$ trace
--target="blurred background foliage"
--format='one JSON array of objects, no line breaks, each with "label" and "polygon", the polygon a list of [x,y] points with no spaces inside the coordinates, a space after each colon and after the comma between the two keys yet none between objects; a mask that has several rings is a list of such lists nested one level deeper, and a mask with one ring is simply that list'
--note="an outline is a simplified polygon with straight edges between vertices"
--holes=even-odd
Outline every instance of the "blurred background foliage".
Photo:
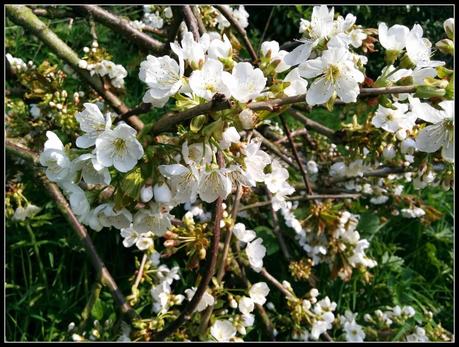
[{"label": "blurred background foliage", "polygon": [[[6,219],[6,318],[6,339],[10,341],[61,341],[71,339],[66,327],[71,322],[91,327],[94,321],[107,322],[105,340],[115,339],[120,333],[120,326],[115,324],[118,313],[107,290],[102,289],[88,315],[85,308],[94,290],[95,273],[81,245],[53,203],[36,181],[30,169],[8,156],[6,163],[7,194],[23,183],[23,194],[34,204],[43,208],[36,216],[23,222]],[[445,192],[438,188],[427,188],[422,193],[423,200],[442,213],[441,219],[427,226],[418,221],[389,216],[385,218],[362,202],[355,203],[352,210],[362,214],[358,229],[363,237],[372,241],[368,254],[378,261],[378,266],[372,270],[374,276],[371,284],[365,284],[356,273],[350,282],[319,280],[317,286],[322,296],[327,295],[338,303],[337,312],[343,313],[346,308],[363,314],[385,305],[412,305],[419,312],[432,311],[437,322],[450,331],[453,327],[453,192]],[[357,16],[357,25],[376,28],[379,21],[410,26],[418,22],[423,28],[426,36],[434,43],[444,37],[443,21],[453,16],[453,6],[362,6],[335,6],[335,12],[345,15],[350,12]],[[298,29],[300,18],[310,18],[312,6],[246,6],[250,15],[248,33],[258,48],[269,15],[274,11],[263,40],[276,40],[282,43],[299,38]],[[113,57],[113,61],[124,66],[127,70],[125,103],[130,107],[137,105],[142,98],[146,87],[138,81],[138,67],[144,56],[134,45],[105,27],[97,24],[98,41]],[[123,247],[115,229],[90,233],[95,245],[123,292],[129,294],[131,284],[129,280],[135,272],[135,258],[141,257],[140,253]],[[62,62],[35,38],[7,19],[5,42],[6,52],[38,65],[45,60],[63,67]],[[90,46],[92,39],[87,19],[77,17],[70,25],[68,19],[44,19],[55,33],[81,55],[84,46]],[[294,283],[285,264],[279,261],[279,250],[275,239],[266,238],[265,244],[268,249],[266,265],[278,279],[291,281],[295,289],[302,292],[309,288],[304,282]],[[331,114],[322,108],[317,108],[309,116],[333,128],[337,127],[342,119],[338,108]],[[141,6],[113,6],[111,10],[132,20],[141,18],[143,11]],[[377,77],[383,62],[382,55],[376,52],[369,58],[368,75]],[[250,228],[273,227],[265,222],[270,219],[269,211],[260,209],[258,217],[247,223]],[[145,317],[151,310],[151,298],[148,289],[144,289],[140,297],[146,302],[138,308]],[[77,80],[69,81],[68,92],[83,90],[87,87]],[[272,289],[271,300],[278,308],[284,307],[284,299]],[[247,339],[259,340],[261,328],[256,325],[248,332]],[[328,278],[328,267],[320,265],[315,271],[317,278]],[[193,273],[188,271],[179,285],[182,290],[192,281]],[[157,109],[142,117],[152,119],[162,115],[162,109]],[[293,231],[283,226],[293,243]],[[166,263],[172,265],[175,260],[169,259]],[[262,280],[254,274],[253,281]],[[298,217],[304,217],[300,209]]]}]

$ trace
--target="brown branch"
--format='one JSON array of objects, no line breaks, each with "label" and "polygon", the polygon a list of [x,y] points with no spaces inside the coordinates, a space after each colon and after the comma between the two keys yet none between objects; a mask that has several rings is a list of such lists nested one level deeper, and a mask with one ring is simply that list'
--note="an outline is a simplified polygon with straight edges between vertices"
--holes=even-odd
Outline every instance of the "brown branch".
[{"label": "brown branch", "polygon": [[[358,193],[346,193],[344,194],[322,194],[304,195],[288,197],[286,200],[291,201],[314,200],[323,199],[353,199],[357,198],[362,195]],[[272,204],[272,200],[266,200],[268,201],[263,201],[240,207],[239,211],[249,210],[255,208],[267,206]]]},{"label": "brown branch", "polygon": [[258,59],[257,55],[250,41],[244,28],[242,28],[238,22],[232,15],[228,9],[222,5],[217,5],[215,6],[231,24],[241,36],[248,51],[254,63],[258,60]]},{"label": "brown branch", "polygon": [[53,19],[62,18],[71,18],[76,17],[76,13],[71,9],[53,8],[55,7],[50,6],[46,6],[46,8],[41,7],[39,8],[33,8],[32,10],[35,15]]},{"label": "brown branch", "polygon": [[[220,237],[220,222],[222,218],[223,211],[222,206],[223,200],[220,196],[216,202],[214,225],[212,240],[206,266],[205,267],[204,274],[194,295],[191,301],[183,308],[179,317],[155,336],[153,336],[153,340],[158,341],[163,340],[170,335],[184,323],[192,318],[190,317],[200,302],[214,274],[217,260]],[[217,151],[217,158],[220,168],[224,166],[223,155],[221,151]]]},{"label": "brown branch", "polygon": [[[78,220],[71,209],[66,199],[56,184],[51,182],[41,173],[39,178],[55,202],[57,206],[79,238],[87,252],[101,282],[108,288],[124,315],[125,314],[131,319],[137,318],[137,314],[133,309],[126,301],[118,286],[98,254],[93,242],[86,229]],[[16,143],[10,139],[6,139],[6,147],[7,151],[26,160],[28,163],[33,164],[35,168],[39,168],[39,156],[29,149]]]},{"label": "brown branch", "polygon": [[192,6],[192,11],[196,19],[199,31],[199,32],[201,35],[207,32],[204,24],[202,20],[201,14],[198,6]]},{"label": "brown branch", "polygon": [[164,30],[155,28],[151,26],[147,25],[145,25],[142,29],[142,31],[147,32],[149,32],[155,34],[159,36],[165,37],[167,36],[167,32]]},{"label": "brown branch", "polygon": [[337,132],[336,131],[327,127],[318,122],[315,121],[307,117],[299,111],[291,107],[288,111],[293,117],[304,124],[306,128],[316,131],[316,132],[325,136],[333,140],[333,142],[339,142],[343,140],[337,136]]},{"label": "brown branch", "polygon": [[310,181],[307,173],[300,159],[299,155],[288,127],[283,116],[279,114],[279,117],[283,125],[284,129],[286,133],[294,156],[299,168],[305,184],[308,194],[312,195],[313,194]]},{"label": "brown branch", "polygon": [[192,33],[195,41],[199,42],[200,37],[199,33],[199,29],[196,17],[195,17],[191,8],[189,5],[185,5],[182,7],[182,11],[188,28]]},{"label": "brown branch", "polygon": [[288,298],[292,298],[296,297],[289,291],[273,276],[267,271],[265,267],[264,267],[260,270],[259,274],[262,276],[272,284],[283,294]]},{"label": "brown branch", "polygon": [[[91,76],[89,72],[80,68],[78,64],[80,60],[77,54],[38,18],[28,7],[21,5],[11,5],[6,7],[6,12],[9,18],[15,23],[23,27],[41,40],[55,53],[66,62],[86,81],[115,109],[118,114],[123,114],[129,111],[126,105],[113,93],[105,88],[101,80],[95,76]],[[143,124],[137,116],[130,116],[127,121],[138,130],[143,129]]]},{"label": "brown branch", "polygon": [[128,20],[121,18],[114,14],[96,5],[80,5],[75,7],[84,13],[92,15],[95,20],[117,32],[125,36],[132,42],[141,48],[147,51],[160,52],[164,52],[165,45],[159,41],[133,27]]},{"label": "brown branch", "polygon": [[[293,258],[292,257],[285,241],[282,234],[277,213],[271,205],[271,211],[273,228],[273,232],[277,238],[283,255],[286,260],[289,261]],[[270,203],[272,199],[272,193],[266,188],[267,195],[269,199]]]}]

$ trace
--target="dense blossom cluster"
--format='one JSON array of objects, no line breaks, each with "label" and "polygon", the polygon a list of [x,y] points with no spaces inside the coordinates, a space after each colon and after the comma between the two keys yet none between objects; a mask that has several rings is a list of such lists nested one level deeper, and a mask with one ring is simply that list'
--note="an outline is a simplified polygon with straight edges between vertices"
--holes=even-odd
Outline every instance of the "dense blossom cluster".
[{"label": "dense blossom cluster", "polygon": [[[103,114],[97,104],[87,102],[75,116],[81,130],[72,149],[70,144],[64,145],[55,132],[49,130],[39,162],[46,168],[46,176],[63,189],[78,220],[97,232],[105,228],[118,228],[125,248],[134,247],[147,255],[152,275],[151,287],[152,311],[159,317],[167,317],[176,307],[191,301],[197,290],[195,283],[181,293],[175,294],[174,282],[182,278],[179,267],[160,264],[160,256],[169,257],[184,247],[190,260],[187,266],[194,270],[208,253],[212,204],[229,199],[239,188],[246,197],[263,188],[269,192],[273,213],[279,212],[312,267],[327,264],[333,276],[349,282],[355,269],[367,274],[378,263],[365,253],[371,250],[370,238],[362,238],[358,230],[359,215],[350,212],[348,207],[331,208],[326,204],[310,204],[309,218],[299,218],[299,201],[292,201],[294,192],[302,190],[294,185],[288,166],[262,148],[263,141],[251,131],[261,124],[276,132],[266,119],[273,114],[252,107],[253,103],[300,95],[309,108],[322,104],[330,110],[335,102],[349,104],[357,102],[365,79],[367,56],[362,54],[374,32],[357,25],[355,15],[335,16],[334,9],[315,5],[310,20],[302,19],[299,28],[301,37],[293,51],[282,50],[276,41],[261,42],[259,63],[255,64],[240,60],[229,32],[230,22],[213,6],[201,6],[199,10],[209,30],[196,39],[190,31],[183,32],[181,39],[170,44],[173,54],[160,56],[149,55],[141,62],[138,76],[147,88],[142,100],[157,109],[172,106],[179,112],[216,100],[231,101],[231,109],[195,116],[188,127],[179,128],[177,137],[165,140],[157,136],[155,144],[111,112]],[[441,170],[454,164],[454,96],[447,97],[448,82],[441,77],[447,73],[441,61],[432,60],[432,46],[417,23],[411,30],[404,26],[379,23],[378,39],[386,54],[387,65],[372,86],[379,87],[414,85],[424,92],[399,94],[383,98],[365,124],[346,124],[350,132],[375,133],[374,149],[370,140],[345,146],[342,152],[331,146],[319,154],[301,158],[312,183],[319,185],[325,175],[339,188],[358,193],[372,205],[384,205],[391,199],[402,199],[403,183],[410,182],[419,190],[433,182],[449,189],[454,182]],[[292,294],[285,297],[295,326],[285,334],[296,340],[318,340],[337,327],[342,330],[342,339],[355,342],[363,341],[372,334],[368,326],[387,327],[404,322],[415,315],[412,307],[396,307],[364,316],[364,322],[357,323],[358,312],[335,313],[338,305],[327,296],[318,301],[319,291],[314,287],[303,297],[297,297],[290,284],[284,280],[284,290]],[[255,322],[254,308],[266,304],[271,289],[266,282],[258,282],[232,294],[232,288],[223,289],[215,284],[207,289],[195,310],[203,314],[208,309],[219,306],[210,321],[207,337],[217,341],[240,341]],[[249,211],[230,217],[226,209],[220,225],[225,232],[232,231],[241,253],[233,256],[258,273],[263,270],[267,247],[262,234],[242,221]],[[127,71],[123,66],[114,64],[95,42],[80,62],[79,67],[109,79],[114,88],[123,88]],[[173,16],[171,6],[144,6],[143,20],[130,23],[140,31],[146,24],[160,30]],[[418,202],[403,200],[403,205],[391,212],[407,218],[425,218],[426,212]],[[365,179],[388,163],[395,163],[414,172],[408,175],[403,172],[384,178]],[[244,29],[248,26],[248,14],[243,6],[226,7]],[[424,328],[417,326],[404,337],[408,341],[429,341]],[[14,219],[23,220],[38,211],[35,205],[15,210]],[[26,70],[28,64],[7,54],[8,61],[16,71]],[[33,104],[30,111],[34,118],[41,116],[41,109]],[[450,20],[444,23],[446,32],[450,32],[455,23]],[[130,329],[121,338],[128,341]],[[446,97],[439,102],[431,96]],[[166,249],[159,252],[161,241]],[[164,155],[163,148],[172,149]]]}]

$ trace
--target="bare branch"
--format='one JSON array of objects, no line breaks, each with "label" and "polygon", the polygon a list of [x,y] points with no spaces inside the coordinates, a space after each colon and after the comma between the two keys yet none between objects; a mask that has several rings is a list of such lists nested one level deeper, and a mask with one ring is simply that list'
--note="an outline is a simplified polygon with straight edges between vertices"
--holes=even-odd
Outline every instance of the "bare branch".
[{"label": "bare branch", "polygon": [[182,8],[183,13],[185,20],[186,23],[189,29],[192,33],[195,41],[198,42],[200,38],[198,25],[196,17],[195,17],[191,8],[189,5],[184,5]]},{"label": "bare branch", "polygon": [[97,5],[81,5],[76,7],[83,12],[92,15],[95,20],[117,32],[127,37],[131,41],[141,48],[147,51],[160,52],[164,51],[165,45],[159,41],[142,32],[131,26],[128,20],[121,18]]},{"label": "bare branch", "polygon": [[217,5],[215,6],[231,24],[241,36],[248,51],[253,61],[256,62],[258,59],[257,55],[250,41],[244,28],[242,28],[238,22],[232,15],[228,9],[223,5]]},{"label": "bare branch", "polygon": [[201,35],[207,32],[204,24],[202,20],[201,14],[199,10],[198,6],[192,6],[192,11],[196,19],[198,25],[199,31],[199,32]]}]

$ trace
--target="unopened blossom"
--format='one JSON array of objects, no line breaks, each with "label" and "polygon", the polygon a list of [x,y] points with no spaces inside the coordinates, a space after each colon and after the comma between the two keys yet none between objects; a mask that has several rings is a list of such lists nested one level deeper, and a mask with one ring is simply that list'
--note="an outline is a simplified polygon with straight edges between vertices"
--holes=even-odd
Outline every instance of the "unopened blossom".
[{"label": "unopened blossom", "polygon": [[229,342],[231,338],[235,336],[236,334],[236,329],[233,325],[229,320],[218,320],[211,326],[210,331],[211,334],[217,341],[222,342]]},{"label": "unopened blossom", "polygon": [[263,265],[263,259],[266,253],[266,248],[263,246],[261,237],[254,240],[248,243],[246,248],[245,251],[248,257],[251,266],[256,272],[260,271]]},{"label": "unopened blossom", "polygon": [[454,31],[455,27],[454,18],[450,18],[444,21],[443,25],[445,32],[450,39],[453,40],[454,38]]},{"label": "unopened blossom", "polygon": [[153,187],[150,185],[145,185],[141,187],[140,192],[140,197],[141,201],[145,203],[150,201],[153,197]]},{"label": "unopened blossom", "polygon": [[46,175],[51,181],[56,182],[62,182],[68,179],[71,174],[71,169],[72,167],[71,162],[64,150],[64,147],[61,141],[53,131],[47,131],[46,134],[48,139],[44,145],[44,151],[40,155],[40,164],[47,167],[46,171]]},{"label": "unopened blossom", "polygon": [[236,64],[233,68],[231,75],[223,74],[222,79],[231,92],[232,97],[241,102],[245,103],[259,96],[265,87],[267,79],[259,68],[254,68],[253,65],[247,62],[241,62]]},{"label": "unopened blossom", "polygon": [[413,113],[419,118],[425,121],[433,124],[427,126],[420,131],[416,138],[416,148],[420,151],[430,153],[435,152],[441,148],[442,157],[449,162],[454,162],[454,100],[446,100],[439,103],[440,109],[436,109],[427,103],[415,103],[413,106]]},{"label": "unopened blossom", "polygon": [[[212,306],[213,305],[215,300],[213,296],[206,290],[203,295],[195,310],[195,311],[200,312],[204,311],[208,306]],[[185,292],[189,301],[191,301],[195,294],[197,288],[195,287],[191,287],[193,288],[186,289]]]},{"label": "unopened blossom", "polygon": [[245,109],[239,113],[239,116],[238,116],[242,126],[242,128],[246,130],[253,129],[257,123],[258,120],[256,115],[251,109],[247,108]]},{"label": "unopened blossom", "polygon": [[305,78],[316,78],[310,86],[306,96],[306,102],[312,106],[326,103],[333,95],[335,91],[337,95],[344,103],[355,102],[360,92],[359,83],[364,82],[364,75],[355,66],[350,53],[345,47],[332,47],[328,49],[319,57],[301,64],[299,67],[299,74]]},{"label": "unopened blossom", "polygon": [[224,75],[226,79],[231,78],[229,73],[223,70],[223,65],[220,61],[213,59],[208,59],[206,61],[200,70],[194,70],[189,79],[189,84],[193,93],[209,101],[217,93],[225,95],[225,97],[229,98],[231,94],[229,87],[223,82]]},{"label": "unopened blossom", "polygon": [[136,130],[126,124],[120,124],[112,130],[105,130],[96,140],[96,153],[97,161],[102,165],[106,167],[114,166],[119,172],[127,172],[136,166],[138,160],[145,154],[142,146],[136,138]]},{"label": "unopened blossom", "polygon": [[384,107],[379,104],[377,111],[372,119],[372,123],[375,127],[383,129],[388,132],[394,133],[401,129],[404,130],[411,130],[414,125],[416,120],[416,116],[412,113],[408,111],[408,104],[404,104],[396,102],[392,104],[395,109],[393,109]]},{"label": "unopened blossom", "polygon": [[233,231],[234,235],[236,236],[239,241],[247,243],[251,241],[256,238],[256,233],[252,230],[246,229],[245,225],[242,223],[238,223],[234,226]]},{"label": "unopened blossom", "polygon": [[164,184],[156,184],[153,188],[154,195],[155,199],[156,202],[161,203],[167,204],[168,203],[172,200],[172,193],[170,189],[166,183],[162,183]]},{"label": "unopened blossom", "polygon": [[252,286],[249,291],[250,298],[252,299],[254,303],[261,305],[262,305],[266,302],[266,298],[270,290],[266,283],[264,282],[259,282],[252,285]]},{"label": "unopened blossom", "polygon": [[140,67],[139,76],[140,80],[146,83],[149,88],[143,98],[143,102],[151,104],[156,107],[163,107],[170,97],[177,93],[179,91],[183,84],[184,65],[183,60],[179,58],[179,63],[168,56],[157,57],[150,55],[148,55],[146,60],[141,63]]}]

